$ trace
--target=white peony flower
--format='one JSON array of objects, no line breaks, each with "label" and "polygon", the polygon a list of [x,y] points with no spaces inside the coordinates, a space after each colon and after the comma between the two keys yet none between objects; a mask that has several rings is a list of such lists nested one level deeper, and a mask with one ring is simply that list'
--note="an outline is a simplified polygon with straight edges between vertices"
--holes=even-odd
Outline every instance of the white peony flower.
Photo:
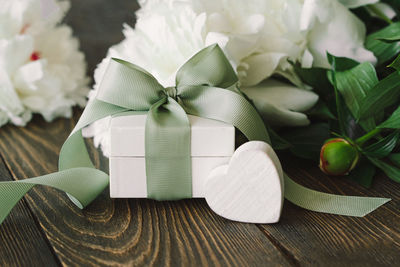
[{"label": "white peony flower", "polygon": [[[110,57],[117,57],[134,63],[149,71],[165,86],[174,86],[175,75],[180,66],[201,49],[216,42],[224,51],[237,73],[244,91],[252,97],[256,105],[263,108],[263,114],[267,121],[276,126],[300,126],[309,124],[307,116],[301,113],[314,105],[318,99],[317,95],[306,89],[294,71],[289,61],[301,63],[303,67],[328,67],[328,62],[325,57],[327,51],[334,55],[344,56],[361,61],[377,61],[372,53],[364,48],[365,26],[351,11],[337,0],[251,0],[245,1],[223,0],[150,0],[140,2],[141,7],[138,11],[135,30],[125,24],[124,29],[125,40],[110,48],[106,59],[101,62],[95,72],[95,86],[89,97],[93,97]],[[96,122],[83,131],[86,137],[94,136],[95,144],[101,146],[104,154],[109,156],[109,137],[108,133],[110,118]],[[275,82],[262,82],[273,75],[280,75],[292,82],[295,86]],[[377,1],[355,0],[349,7],[375,2]]]},{"label": "white peony flower", "polygon": [[354,59],[361,62],[368,61],[376,63],[376,59],[372,52],[364,48],[363,44],[366,36],[366,29],[364,24],[344,6],[337,1],[327,0],[305,0],[302,12],[303,14],[300,23],[300,28],[304,31],[308,33],[308,46],[310,51],[313,56],[313,66],[329,68],[330,66],[326,57],[326,51],[336,56],[346,57]]},{"label": "white peony flower", "polygon": [[68,117],[72,116],[72,106],[77,105],[84,106],[86,102],[87,87],[88,79],[85,75],[86,67],[83,54],[78,49],[78,41],[72,37],[72,31],[70,27],[58,24],[69,7],[69,2],[50,0],[20,0],[6,1],[2,0],[2,7],[0,14],[0,126],[8,122],[22,126],[26,124],[31,118],[32,113],[40,113],[48,122],[59,116]]}]

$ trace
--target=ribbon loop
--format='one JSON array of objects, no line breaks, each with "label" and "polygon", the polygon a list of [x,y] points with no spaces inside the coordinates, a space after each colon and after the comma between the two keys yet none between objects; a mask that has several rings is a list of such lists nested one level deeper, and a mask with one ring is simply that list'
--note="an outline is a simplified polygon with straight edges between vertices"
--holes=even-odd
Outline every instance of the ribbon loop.
[{"label": "ribbon loop", "polygon": [[223,88],[226,88],[236,83],[238,80],[237,76],[230,63],[223,52],[216,43],[215,45],[211,45],[201,50],[185,63],[178,71],[176,77],[176,83],[178,90],[178,95],[180,92],[180,87],[188,85],[204,85]]},{"label": "ribbon loop", "polygon": [[107,69],[99,86],[96,98],[99,100],[121,107],[137,111],[146,111],[163,96],[164,89],[153,76],[139,67],[129,62],[114,58],[111,59]]},{"label": "ribbon loop", "polygon": [[190,114],[207,118],[222,121],[231,124],[241,131],[249,140],[258,140],[270,143],[269,135],[261,117],[252,105],[240,94],[230,90],[225,90],[217,87],[199,86],[184,86],[180,94],[180,98],[187,113]]}]

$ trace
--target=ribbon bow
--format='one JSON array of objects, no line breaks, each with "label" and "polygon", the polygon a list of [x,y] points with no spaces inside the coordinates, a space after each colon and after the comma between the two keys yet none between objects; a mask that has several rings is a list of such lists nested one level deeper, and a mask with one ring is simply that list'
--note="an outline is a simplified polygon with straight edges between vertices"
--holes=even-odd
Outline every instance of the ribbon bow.
[{"label": "ribbon bow", "polygon": [[128,62],[116,59],[112,60],[99,87],[97,99],[129,110],[142,111],[148,111],[145,129],[145,150],[148,197],[159,200],[172,200],[192,197],[192,191],[190,137],[190,125],[186,113],[226,122],[233,125],[246,135],[249,140],[258,140],[269,141],[268,134],[261,118],[251,104],[242,96],[237,88],[238,79],[230,64],[219,47],[215,45],[204,49],[193,57],[181,67],[176,76],[176,87],[163,88],[153,76],[142,69]]},{"label": "ribbon bow", "polygon": [[[250,140],[270,141],[266,127],[258,113],[237,87],[238,79],[229,62],[220,48],[216,44],[199,51],[181,67],[176,76],[176,86],[167,88],[162,87],[153,76],[134,64],[118,59],[112,59],[100,85],[97,96],[89,102],[77,124],[61,149],[59,160],[59,172],[24,180],[0,183],[0,224],[17,202],[34,186],[40,184],[54,187],[66,192],[70,198],[78,207],[83,208],[96,198],[108,185],[109,179],[107,174],[95,168],[91,161],[83,140],[81,129],[97,120],[129,111],[148,111],[145,129],[146,170],[148,191],[148,197],[160,200],[190,198],[191,194],[190,126],[186,113],[229,123],[237,128]],[[354,216],[364,216],[389,200],[389,199],[340,196],[323,193],[308,189],[296,183],[285,174],[285,197],[295,204],[307,209],[322,212]]]}]

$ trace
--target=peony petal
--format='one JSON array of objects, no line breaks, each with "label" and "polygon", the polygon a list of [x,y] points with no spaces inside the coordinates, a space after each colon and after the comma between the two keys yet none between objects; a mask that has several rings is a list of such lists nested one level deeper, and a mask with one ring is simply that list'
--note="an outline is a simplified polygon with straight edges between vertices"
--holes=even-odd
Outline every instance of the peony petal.
[{"label": "peony petal", "polygon": [[213,13],[209,15],[207,19],[207,25],[208,29],[206,29],[210,32],[214,32],[227,33],[231,31],[232,29],[232,25],[230,24],[228,19],[223,15],[219,13]]},{"label": "peony petal", "polygon": [[306,126],[310,124],[310,120],[308,118],[305,114],[284,109],[276,106],[269,103],[265,103],[260,107],[256,108],[262,108],[261,115],[266,122],[273,127],[277,128],[280,127],[295,127]]},{"label": "peony petal", "polygon": [[[247,76],[239,77],[243,86],[251,86],[255,85],[259,83],[268,77],[272,75],[279,64],[281,60],[287,57],[287,55],[280,53],[266,53],[262,54],[259,54],[251,56],[243,60],[243,64],[244,63],[248,65],[248,69],[245,70]],[[238,72],[241,71],[241,65],[238,66]]]},{"label": "peony petal", "polygon": [[321,21],[327,21],[329,18],[331,13],[326,3],[321,4],[318,0],[305,0],[302,8],[300,20],[300,29],[303,31],[310,30],[318,20]]},{"label": "peony petal", "polygon": [[0,40],[0,68],[4,69],[10,75],[14,73],[19,67],[23,65],[28,61],[30,56],[33,51],[33,39],[31,36],[23,35],[18,35],[13,38],[8,40],[4,39]]},{"label": "peony petal", "polygon": [[245,58],[249,56],[254,53],[258,49],[259,45],[258,44],[259,36],[255,34],[247,34],[245,35],[235,35],[230,37],[228,42],[226,46],[227,55],[236,63],[236,62],[240,62]]},{"label": "peony petal", "polygon": [[226,46],[229,41],[229,37],[225,34],[217,32],[209,32],[206,37],[205,44],[207,46],[214,44],[218,44],[222,49],[225,49]]},{"label": "peony petal", "polygon": [[[368,61],[376,64],[376,58],[373,53],[364,48],[363,44],[365,39],[366,31],[365,25],[353,14],[345,7],[337,1],[325,0],[306,0],[304,6],[308,5],[308,8],[313,10],[316,14],[330,10],[329,15],[314,15],[313,26],[308,35],[308,48],[314,58],[313,66],[318,67],[330,68],[326,55],[326,51],[336,56],[347,57],[362,62]],[[308,11],[303,9],[305,16],[308,15]]]},{"label": "peony petal", "polygon": [[251,99],[252,99],[255,105],[266,120],[268,122],[275,126],[301,126],[309,124],[309,121],[306,115],[299,113],[309,109],[315,105],[318,100],[318,95],[310,91],[298,88],[291,85],[280,82],[273,79],[269,79],[256,86],[242,89],[245,94]]},{"label": "peony petal", "polygon": [[12,84],[8,77],[7,73],[6,73],[0,69],[0,126],[10,121],[16,125],[23,126],[29,121],[31,117],[31,113],[24,108],[17,94],[14,89]]},{"label": "peony petal", "polygon": [[27,122],[31,120],[32,116],[32,115],[31,111],[27,110],[24,110],[23,112],[17,115],[10,113],[8,114],[9,118],[9,121],[15,125],[24,127],[25,125],[26,127]]},{"label": "peony petal", "polygon": [[290,84],[284,83],[274,79],[269,79],[255,86],[251,87],[247,87],[243,90],[247,95],[247,93],[255,99],[255,101],[259,100],[266,101],[272,104],[288,109],[295,111],[305,111],[311,108],[318,100],[318,95],[311,91],[307,90],[301,89]]},{"label": "peony petal", "polygon": [[47,99],[46,99],[39,95],[38,96],[32,95],[33,96],[24,97],[22,100],[25,106],[30,107],[28,108],[34,111],[39,111],[44,110],[47,106]]},{"label": "peony petal", "polygon": [[313,57],[309,50],[307,49],[306,49],[303,55],[303,57],[301,63],[302,68],[311,68],[313,63]]},{"label": "peony petal", "polygon": [[24,65],[18,69],[14,76],[14,84],[18,91],[21,92],[25,92],[34,91],[38,89],[36,84],[34,83],[37,81],[43,78],[44,75],[43,70],[43,64],[45,64],[45,60],[38,60]]},{"label": "peony petal", "polygon": [[283,71],[279,69],[278,69],[274,72],[274,76],[276,73],[276,75],[281,76],[289,81],[298,88],[300,88],[309,90],[313,89],[308,85],[303,83],[303,82],[297,74],[293,67],[291,67]]},{"label": "peony petal", "polygon": [[56,13],[60,12],[60,6],[53,0],[40,0],[40,4],[42,16],[45,19],[47,19],[55,15],[55,13]]},{"label": "peony petal", "polygon": [[374,4],[379,2],[379,0],[340,0],[338,1],[346,7],[349,8],[355,8],[366,5]]},{"label": "peony petal", "polygon": [[24,109],[22,103],[21,103],[17,94],[15,91],[13,86],[8,76],[5,72],[0,70],[0,110],[11,112],[11,113],[16,114],[22,113]]},{"label": "peony petal", "polygon": [[[374,7],[384,14],[386,14],[384,15],[390,19],[392,19],[397,15],[394,9],[389,5],[385,3],[377,3],[371,6],[373,6]],[[371,16],[377,17],[377,15],[373,12],[371,11],[369,7],[367,7],[367,10]]]},{"label": "peony petal", "polygon": [[263,15],[259,14],[252,14],[242,23],[238,29],[238,34],[255,34],[259,33],[262,29],[265,23],[265,18]]}]

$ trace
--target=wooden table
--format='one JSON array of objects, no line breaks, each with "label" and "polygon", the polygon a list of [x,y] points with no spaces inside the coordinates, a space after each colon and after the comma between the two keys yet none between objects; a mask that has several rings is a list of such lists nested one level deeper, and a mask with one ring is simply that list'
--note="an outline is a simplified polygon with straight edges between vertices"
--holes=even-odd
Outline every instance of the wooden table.
[{"label": "wooden table", "polygon": [[[331,266],[400,266],[400,185],[380,174],[369,191],[343,178],[330,178],[322,174],[315,164],[285,156],[282,161],[285,170],[298,182],[311,188],[336,194],[389,197],[393,200],[376,211],[362,218],[357,218],[316,213],[304,210],[286,201],[280,223],[272,225],[243,224],[226,220],[214,214],[203,200],[185,200],[173,202],[159,202],[150,200],[126,199],[110,200],[107,190],[85,210],[80,210],[71,203],[64,193],[48,187],[36,187],[18,204],[0,227],[0,266],[92,266],[96,265],[167,266]],[[0,128],[0,179],[5,181],[22,179],[56,171],[59,149],[79,117],[81,111],[77,109],[72,119],[59,119],[49,124],[37,115],[25,129],[10,125]],[[93,72],[95,66],[104,56],[108,46],[121,40],[121,23],[133,19],[133,11],[138,5],[132,1],[104,1],[104,6],[93,0],[73,0],[72,10],[66,20],[72,26],[79,37],[89,62],[89,73]],[[97,166],[107,171],[107,161],[88,141],[90,152]]]}]

